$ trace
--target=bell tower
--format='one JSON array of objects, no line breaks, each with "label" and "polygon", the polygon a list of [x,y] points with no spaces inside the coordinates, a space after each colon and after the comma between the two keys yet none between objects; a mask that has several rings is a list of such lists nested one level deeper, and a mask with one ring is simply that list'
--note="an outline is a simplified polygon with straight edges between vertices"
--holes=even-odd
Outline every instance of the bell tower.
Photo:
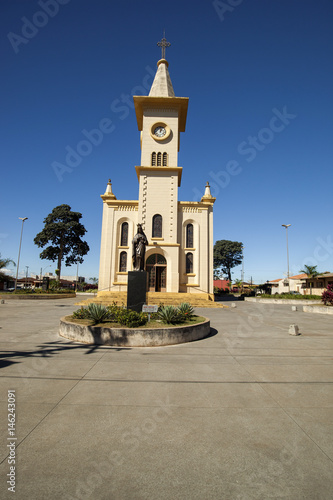
[{"label": "bell tower", "polygon": [[[135,106],[138,128],[141,133],[141,164],[136,169],[139,182],[139,195],[138,220],[141,220],[146,234],[149,241],[157,238],[161,243],[175,244],[177,240],[177,223],[178,189],[181,182],[182,168],[178,166],[178,157],[180,132],[185,132],[188,102],[188,97],[176,97],[174,91],[168,69],[168,63],[165,57],[165,48],[171,45],[164,37],[158,44],[162,49],[162,58],[158,61],[156,74],[148,96],[133,96]],[[153,217],[160,214],[162,223],[162,231],[155,232],[153,225]]]}]

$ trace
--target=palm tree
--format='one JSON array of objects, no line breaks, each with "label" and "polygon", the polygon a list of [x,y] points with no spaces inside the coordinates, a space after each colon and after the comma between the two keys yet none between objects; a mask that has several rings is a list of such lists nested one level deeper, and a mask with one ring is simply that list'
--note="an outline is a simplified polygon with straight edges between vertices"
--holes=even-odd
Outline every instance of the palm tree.
[{"label": "palm tree", "polygon": [[4,269],[11,263],[15,266],[16,266],[15,262],[11,259],[7,259],[1,258],[1,254],[0,253],[0,281],[5,281],[8,277],[9,276],[5,273],[1,271],[3,269]]},{"label": "palm tree", "polygon": [[[317,270],[317,266],[314,266],[304,265],[304,269],[300,270],[301,273],[305,273],[307,276],[307,277],[311,279],[314,278],[320,274]],[[312,295],[312,282],[310,282],[310,295]]]},{"label": "palm tree", "polygon": [[237,290],[242,292],[243,290],[243,284],[242,280],[238,279],[234,281],[235,286],[239,289]]}]

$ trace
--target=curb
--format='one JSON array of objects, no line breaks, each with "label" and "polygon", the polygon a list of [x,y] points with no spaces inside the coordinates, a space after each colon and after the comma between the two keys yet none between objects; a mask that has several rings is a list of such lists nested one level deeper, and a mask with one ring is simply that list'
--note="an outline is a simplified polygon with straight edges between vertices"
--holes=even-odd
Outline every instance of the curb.
[{"label": "curb", "polygon": [[265,303],[272,304],[270,303],[281,304],[304,305],[308,305],[312,304],[313,305],[317,305],[321,303],[321,301],[319,300],[313,300],[291,299],[277,299],[271,298],[273,299],[265,298],[249,297],[244,299],[246,300],[244,301],[251,302],[261,303]]},{"label": "curb", "polygon": [[313,313],[326,314],[333,314],[333,307],[331,306],[318,306],[304,305],[303,308],[303,312]]},{"label": "curb", "polygon": [[9,294],[4,294],[0,295],[0,299],[3,300],[9,299],[10,300],[43,300],[54,299],[71,298],[75,298],[76,296],[74,293],[70,294],[31,294],[23,295],[25,294],[20,295],[20,294],[15,295],[11,294],[7,293]]}]

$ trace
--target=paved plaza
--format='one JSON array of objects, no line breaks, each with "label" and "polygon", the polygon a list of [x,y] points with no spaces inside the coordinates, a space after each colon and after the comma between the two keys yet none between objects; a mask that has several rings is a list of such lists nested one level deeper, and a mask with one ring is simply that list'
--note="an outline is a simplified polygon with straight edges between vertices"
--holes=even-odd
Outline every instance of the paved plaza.
[{"label": "paved plaza", "polygon": [[[244,500],[253,499],[330,500],[333,494],[333,320],[332,316],[291,311],[291,305],[272,305],[242,302],[226,309],[198,309],[197,313],[211,318],[212,334],[204,340],[173,346],[149,348],[124,348],[98,347],[74,343],[58,336],[59,319],[77,309],[74,298],[45,301],[8,301],[0,305],[1,393],[1,455],[0,498],[43,500],[63,499],[144,500]],[[15,440],[8,440],[8,390],[15,391],[16,419]],[[15,457],[15,494],[7,490],[10,470],[9,453]],[[301,336],[288,335],[288,326],[297,323]]]}]

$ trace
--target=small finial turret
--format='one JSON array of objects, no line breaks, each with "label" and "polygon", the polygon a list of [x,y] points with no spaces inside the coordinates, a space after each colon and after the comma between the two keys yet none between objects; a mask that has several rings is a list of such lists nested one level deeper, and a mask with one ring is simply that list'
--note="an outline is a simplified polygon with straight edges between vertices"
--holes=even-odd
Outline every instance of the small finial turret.
[{"label": "small finial turret", "polygon": [[204,198],[212,198],[212,195],[211,194],[209,182],[207,181],[206,183],[204,195]]},{"label": "small finial turret", "polygon": [[214,203],[216,199],[211,194],[209,182],[208,181],[206,182],[205,191],[203,196],[201,199],[202,202],[210,202]]},{"label": "small finial turret", "polygon": [[108,183],[106,188],[105,195],[109,196],[107,197],[113,197],[111,198],[116,199],[116,196],[113,194],[112,189],[111,179],[108,179]]}]

